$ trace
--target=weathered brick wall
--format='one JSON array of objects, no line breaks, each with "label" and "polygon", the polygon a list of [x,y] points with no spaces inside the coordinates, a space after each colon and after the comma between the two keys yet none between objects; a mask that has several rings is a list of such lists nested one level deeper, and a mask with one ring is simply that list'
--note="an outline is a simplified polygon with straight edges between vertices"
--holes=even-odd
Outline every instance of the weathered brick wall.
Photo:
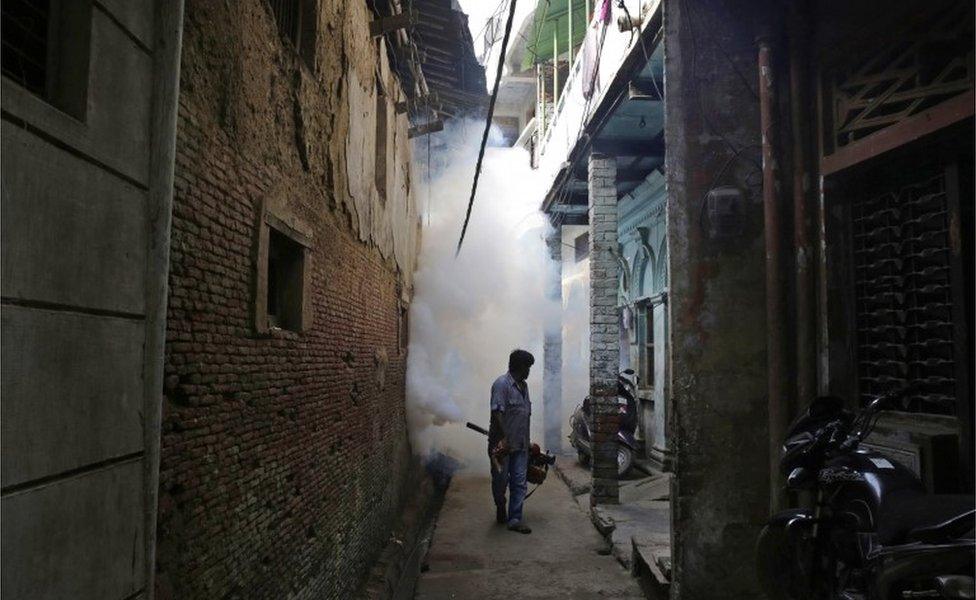
[{"label": "weathered brick wall", "polygon": [[618,266],[616,255],[618,251],[617,218],[616,161],[614,157],[593,153],[589,159],[589,178],[588,182],[590,242],[590,361],[589,368],[591,407],[593,417],[592,504],[618,503],[617,459],[619,419],[617,399],[617,382],[619,370],[619,349]]},{"label": "weathered brick wall", "polygon": [[[315,69],[308,69],[278,35],[269,9],[263,0],[189,1],[185,26],[177,149],[160,479],[157,584],[159,598],[348,598],[386,541],[399,506],[410,455],[404,416],[404,374],[406,361],[397,338],[400,288],[408,288],[413,250],[398,256],[389,241],[398,228],[416,231],[408,187],[396,176],[386,201],[350,197],[365,182],[351,182],[346,155],[350,127],[349,88],[365,80],[358,93],[373,99],[373,69],[384,61],[366,32],[367,18],[365,2],[322,3]],[[312,324],[304,333],[255,334],[252,315],[256,230],[260,207],[271,200],[311,233],[310,265]],[[406,122],[396,120],[392,170],[406,173]],[[390,104],[396,100],[396,84],[383,69]],[[370,186],[374,177],[368,165],[359,172]]]}]

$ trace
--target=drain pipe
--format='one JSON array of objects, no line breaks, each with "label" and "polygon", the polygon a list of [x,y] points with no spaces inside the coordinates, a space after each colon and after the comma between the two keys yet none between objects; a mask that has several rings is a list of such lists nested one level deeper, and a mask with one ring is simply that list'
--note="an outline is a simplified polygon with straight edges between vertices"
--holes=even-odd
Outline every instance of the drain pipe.
[{"label": "drain pipe", "polygon": [[804,96],[807,73],[805,50],[806,39],[804,23],[806,14],[804,1],[791,2],[789,37],[790,89],[792,143],[792,185],[794,220],[793,225],[793,237],[795,260],[796,318],[796,392],[797,406],[792,407],[795,411],[811,400],[817,392],[816,371],[816,338],[814,265],[815,253],[811,240],[811,210],[810,199],[811,175],[808,153],[808,132],[805,119],[807,103]]},{"label": "drain pipe", "polygon": [[787,366],[786,322],[786,283],[783,273],[783,259],[781,197],[779,186],[779,155],[777,148],[779,134],[772,44],[768,36],[757,39],[758,57],[763,179],[763,193],[765,236],[767,357],[769,438],[770,506],[772,511],[779,510],[784,504],[784,493],[779,468],[779,451],[787,426],[789,415],[786,374]]}]

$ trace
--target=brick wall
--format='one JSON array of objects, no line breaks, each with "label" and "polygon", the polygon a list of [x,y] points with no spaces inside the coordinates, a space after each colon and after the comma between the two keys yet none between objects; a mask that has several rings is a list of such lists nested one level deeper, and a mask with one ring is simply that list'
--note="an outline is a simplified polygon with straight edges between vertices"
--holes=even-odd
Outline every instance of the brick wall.
[{"label": "brick wall", "polygon": [[[397,338],[401,288],[410,286],[395,258],[372,242],[371,232],[357,229],[345,158],[350,119],[345,100],[351,70],[383,61],[367,33],[366,3],[323,3],[316,68],[308,69],[278,35],[267,3],[259,0],[228,3],[190,0],[187,4],[179,114],[160,475],[157,590],[160,598],[348,598],[386,542],[400,503],[410,456],[404,417],[404,356]],[[255,248],[260,210],[269,203],[308,234],[310,324],[303,333],[276,331],[260,336],[254,329]],[[411,200],[405,187],[391,186],[384,206],[412,218]],[[395,82],[388,81],[387,101],[395,102]],[[397,122],[394,129],[406,140],[405,123]],[[372,82],[372,71],[358,80]]]},{"label": "brick wall", "polygon": [[592,492],[591,499],[592,504],[614,503],[618,502],[617,458],[618,443],[616,437],[619,427],[619,411],[617,403],[617,381],[619,370],[619,354],[618,263],[615,255],[618,251],[617,219],[616,163],[614,157],[593,153],[589,159],[589,178],[588,182],[590,242],[590,363],[589,367],[591,406],[594,419],[593,428]]}]

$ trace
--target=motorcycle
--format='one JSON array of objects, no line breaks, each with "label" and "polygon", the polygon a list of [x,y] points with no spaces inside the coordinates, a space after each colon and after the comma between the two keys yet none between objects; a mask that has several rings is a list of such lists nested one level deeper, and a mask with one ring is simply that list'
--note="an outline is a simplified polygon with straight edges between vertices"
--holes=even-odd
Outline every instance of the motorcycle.
[{"label": "motorcycle", "polygon": [[929,495],[915,473],[892,459],[861,445],[875,426],[880,412],[893,406],[908,393],[908,388],[879,396],[858,412],[845,411],[841,399],[821,396],[790,426],[782,450],[780,465],[790,491],[811,493],[817,499],[813,508],[796,508],[774,514],[761,532],[757,545],[758,577],[769,599],[810,599],[881,600],[919,598],[974,598],[974,559],[976,516],[973,495]]},{"label": "motorcycle", "polygon": [[[637,424],[637,405],[636,401],[638,378],[632,369],[627,369],[618,376],[617,389],[620,420],[617,436],[618,447],[617,452],[618,477],[624,476],[632,467],[635,454],[638,450],[638,444],[635,435]],[[570,419],[570,443],[576,449],[579,463],[584,466],[589,466],[592,455],[590,425],[591,419],[590,398],[588,395],[581,405],[577,406]]]}]

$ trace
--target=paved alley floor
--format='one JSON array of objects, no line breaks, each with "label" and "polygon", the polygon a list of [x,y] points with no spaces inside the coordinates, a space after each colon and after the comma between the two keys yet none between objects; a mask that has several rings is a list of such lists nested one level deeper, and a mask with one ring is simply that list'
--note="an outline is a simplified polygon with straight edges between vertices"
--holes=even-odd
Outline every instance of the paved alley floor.
[{"label": "paved alley floor", "polygon": [[636,600],[644,598],[637,581],[607,552],[607,544],[578,505],[570,492],[552,473],[545,484],[525,504],[525,519],[534,531],[529,535],[515,533],[496,523],[487,477],[458,476],[452,481],[439,516],[427,562],[429,570],[421,574],[416,593],[417,600],[468,599],[559,599],[584,600],[607,599]]}]

